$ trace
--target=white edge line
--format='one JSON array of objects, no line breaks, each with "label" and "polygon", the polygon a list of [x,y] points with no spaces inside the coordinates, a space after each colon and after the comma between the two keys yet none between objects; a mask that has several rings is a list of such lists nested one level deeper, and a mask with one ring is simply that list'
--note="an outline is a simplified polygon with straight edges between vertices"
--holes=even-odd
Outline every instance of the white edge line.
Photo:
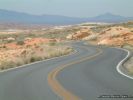
[{"label": "white edge line", "polygon": [[72,55],[76,53],[77,52],[79,51],[75,50],[74,51],[74,52],[69,53],[71,54],[67,54],[62,56],[54,57],[49,59],[45,59],[40,61],[36,61],[32,63],[26,64],[12,68],[7,69],[3,70],[0,70],[0,73],[6,72],[17,69],[25,67],[28,67],[30,65],[37,64],[38,63],[47,61],[52,60],[63,57]]},{"label": "white edge line", "polygon": [[[120,68],[124,62],[128,59],[131,54],[129,50],[115,47],[111,47],[113,48],[122,50],[126,52],[127,52],[127,56],[122,60],[120,61],[116,67],[117,72],[122,75],[130,79],[133,79],[133,77],[130,76],[121,71]],[[87,45],[87,43],[84,43],[84,45]]]},{"label": "white edge line", "polygon": [[125,49],[114,47],[114,48],[122,50],[126,52],[127,52],[127,56],[122,60],[119,62],[116,68],[118,72],[119,73],[124,76],[128,78],[133,79],[133,77],[130,76],[121,71],[120,68],[124,62],[128,59],[131,53],[130,52],[130,51]]}]

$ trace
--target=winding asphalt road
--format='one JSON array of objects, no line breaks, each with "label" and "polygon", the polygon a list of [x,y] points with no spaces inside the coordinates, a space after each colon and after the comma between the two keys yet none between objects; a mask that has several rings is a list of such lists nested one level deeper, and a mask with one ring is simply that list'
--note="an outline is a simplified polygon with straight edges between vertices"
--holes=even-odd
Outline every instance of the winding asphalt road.
[{"label": "winding asphalt road", "polygon": [[[36,63],[35,64],[27,65],[24,67],[18,68],[16,69],[3,72],[0,72],[0,100],[63,100],[61,99],[72,100],[78,99],[87,100],[133,100],[132,95],[133,97],[133,80],[127,78],[127,77],[123,76],[117,72],[116,67],[121,60],[124,59],[127,54],[125,51],[112,48],[104,47],[98,47],[89,45],[89,46],[84,45],[82,42],[78,42],[72,44],[75,49],[77,52],[70,55],[53,59]],[[125,97],[121,96],[125,95]]]}]

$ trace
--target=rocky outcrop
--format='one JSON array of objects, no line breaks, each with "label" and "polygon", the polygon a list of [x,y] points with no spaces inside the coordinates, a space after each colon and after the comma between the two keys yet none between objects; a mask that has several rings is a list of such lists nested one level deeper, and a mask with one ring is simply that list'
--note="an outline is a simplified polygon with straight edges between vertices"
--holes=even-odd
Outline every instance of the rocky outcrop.
[{"label": "rocky outcrop", "polygon": [[121,46],[125,43],[129,43],[129,44],[133,43],[132,40],[133,42],[133,33],[130,29],[122,27],[113,27],[106,29],[101,32],[99,38],[100,36],[98,43],[98,45],[110,45]]},{"label": "rocky outcrop", "polygon": [[75,40],[82,39],[86,37],[92,33],[93,32],[89,29],[80,29],[82,30],[75,32],[77,33],[70,34],[65,38],[70,39],[74,39]]},{"label": "rocky outcrop", "polygon": [[65,38],[75,40],[81,39],[83,40],[94,41],[99,45],[108,45],[121,46],[126,43],[131,44],[133,44],[133,31],[132,31],[133,29],[126,28],[124,27],[119,26],[117,27],[113,27],[107,28],[102,31],[99,33],[95,33],[90,30],[92,29],[81,29],[81,30],[76,32],[72,34],[70,34]]}]

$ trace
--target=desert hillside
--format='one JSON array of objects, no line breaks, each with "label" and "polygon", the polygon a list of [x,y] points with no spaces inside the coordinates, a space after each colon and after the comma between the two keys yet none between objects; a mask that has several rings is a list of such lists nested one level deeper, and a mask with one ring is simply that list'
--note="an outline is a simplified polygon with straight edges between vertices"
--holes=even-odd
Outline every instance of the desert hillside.
[{"label": "desert hillside", "polygon": [[128,44],[132,45],[133,43],[133,22],[130,22],[126,23],[117,24],[107,25],[103,25],[97,26],[90,28],[84,28],[74,33],[68,35],[66,38],[69,39],[74,40],[72,39],[77,40],[85,40],[96,43],[96,44],[100,45],[104,45],[119,46],[123,46],[124,44]]},{"label": "desert hillside", "polygon": [[1,29],[0,32],[0,70],[6,69],[14,67],[17,67],[21,65],[26,64],[33,62],[42,60],[50,58],[64,55],[68,54],[73,51],[71,47],[64,44],[66,35],[77,31],[79,29],[76,27],[66,27],[68,26],[62,27],[64,26],[56,27],[36,27],[35,29],[30,27],[29,29],[18,28],[14,27],[14,29],[10,29],[14,26],[11,27],[7,29]]}]

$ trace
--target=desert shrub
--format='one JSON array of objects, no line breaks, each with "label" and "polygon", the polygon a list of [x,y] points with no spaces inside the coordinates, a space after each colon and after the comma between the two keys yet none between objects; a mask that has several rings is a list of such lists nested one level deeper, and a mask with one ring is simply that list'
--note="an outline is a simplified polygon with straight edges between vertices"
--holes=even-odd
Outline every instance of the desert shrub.
[{"label": "desert shrub", "polygon": [[124,65],[126,69],[129,73],[130,74],[132,74],[133,76],[133,56],[129,58],[129,59]]},{"label": "desert shrub", "polygon": [[24,45],[25,44],[23,40],[19,40],[21,41],[17,41],[17,45]]},{"label": "desert shrub", "polygon": [[114,33],[114,32],[110,34],[110,37],[115,38],[113,37],[117,37],[121,34],[117,33]]},{"label": "desert shrub", "polygon": [[6,45],[2,45],[1,47],[0,45],[0,48],[6,48]]},{"label": "desert shrub", "polygon": [[14,67],[17,65],[12,61],[1,61],[0,69],[2,70]]},{"label": "desert shrub", "polygon": [[49,46],[55,46],[56,44],[56,42],[51,42],[50,41]]},{"label": "desert shrub", "polygon": [[42,58],[38,56],[33,56],[30,58],[30,62],[33,62],[42,60]]},{"label": "desert shrub", "polygon": [[97,40],[98,36],[98,34],[92,34],[87,37],[83,39],[85,40],[89,40],[92,41]]},{"label": "desert shrub", "polygon": [[123,44],[122,48],[123,48],[133,51],[133,45],[131,45],[126,43],[124,44]]},{"label": "desert shrub", "polygon": [[8,60],[4,60],[1,62],[0,60],[0,69],[2,70],[10,68],[15,67],[22,65],[31,63],[36,61],[40,61],[44,59],[48,59],[53,57],[57,57],[59,56],[68,54],[73,51],[73,49],[67,46],[56,45],[54,46],[45,45],[41,46],[41,49],[39,48],[25,50],[21,53],[20,54],[20,55],[16,57],[15,58],[15,55],[13,59],[9,58]]},{"label": "desert shrub", "polygon": [[7,43],[11,43],[15,41],[9,40],[8,39]]}]

